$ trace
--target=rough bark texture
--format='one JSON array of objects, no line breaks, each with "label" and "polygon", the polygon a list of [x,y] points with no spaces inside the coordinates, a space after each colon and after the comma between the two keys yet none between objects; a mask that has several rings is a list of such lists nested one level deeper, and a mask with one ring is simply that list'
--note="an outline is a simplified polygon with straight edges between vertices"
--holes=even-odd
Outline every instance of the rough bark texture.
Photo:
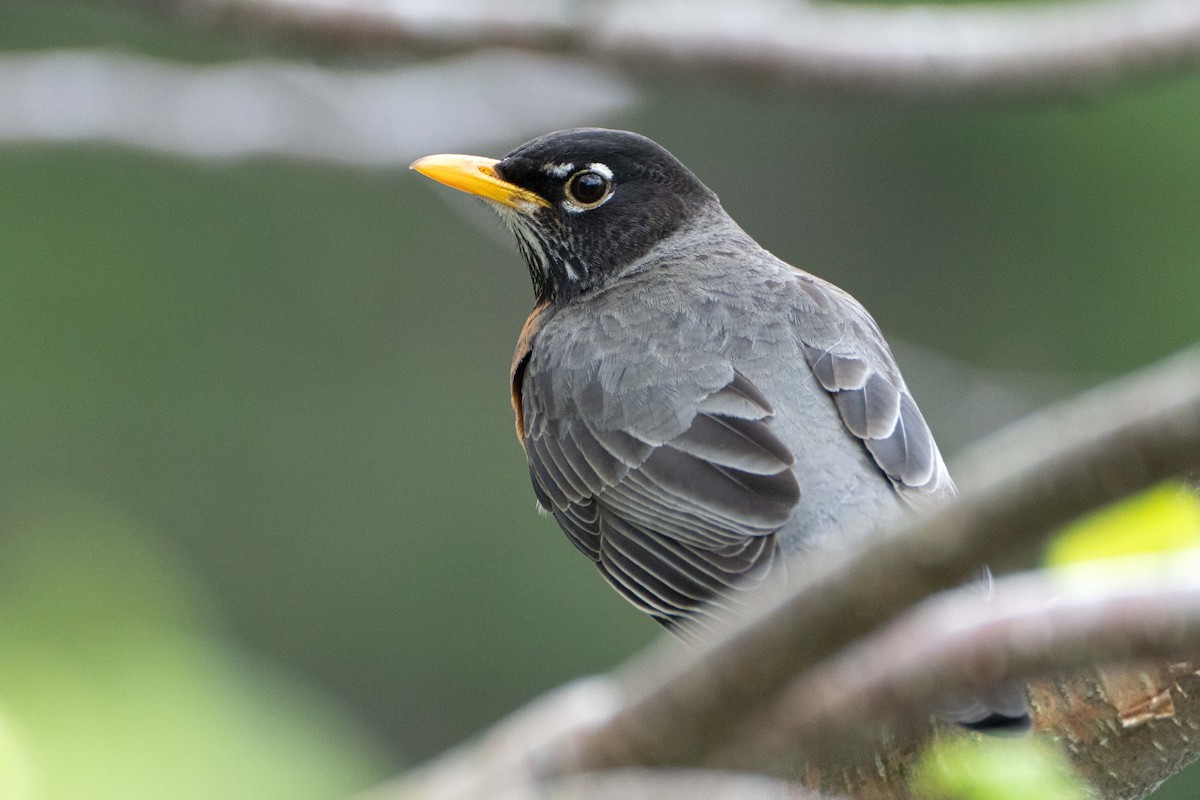
[{"label": "rough bark texture", "polygon": [[1197,700],[1200,680],[1191,664],[1173,664],[1163,661],[1124,670],[1109,670],[1034,684],[1031,690],[1040,728],[1047,729],[1062,741],[1077,769],[1105,800],[1139,800],[1200,756],[1200,704]]}]

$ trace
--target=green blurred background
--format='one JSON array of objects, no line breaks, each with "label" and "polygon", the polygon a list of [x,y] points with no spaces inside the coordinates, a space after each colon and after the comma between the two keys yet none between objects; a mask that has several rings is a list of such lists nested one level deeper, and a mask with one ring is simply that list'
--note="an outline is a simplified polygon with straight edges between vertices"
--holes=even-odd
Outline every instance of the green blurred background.
[{"label": "green blurred background", "polygon": [[[653,638],[657,628],[618,599],[535,506],[512,421],[507,382],[512,346],[532,300],[526,272],[503,231],[469,204],[398,166],[371,170],[267,157],[217,163],[146,153],[111,145],[0,144],[0,587],[0,798],[339,798],[449,746],[535,695],[578,675],[605,670]],[[663,142],[720,194],[729,212],[772,251],[849,289],[871,309],[890,338],[946,453],[1041,404],[1189,345],[1200,335],[1200,76],[1140,85],[1074,103],[888,104],[674,83],[640,84],[640,100],[622,113],[563,121],[635,129]],[[292,54],[285,45],[199,31],[120,7],[10,2],[0,6],[0,49],[106,46],[198,61]],[[481,131],[481,154],[501,155],[525,136],[501,143]],[[1185,774],[1158,797],[1194,797]]]}]

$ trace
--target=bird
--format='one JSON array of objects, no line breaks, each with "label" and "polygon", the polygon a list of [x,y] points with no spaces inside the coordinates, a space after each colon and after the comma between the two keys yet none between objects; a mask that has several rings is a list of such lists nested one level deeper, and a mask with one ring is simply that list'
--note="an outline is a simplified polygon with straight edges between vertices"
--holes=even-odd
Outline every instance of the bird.
[{"label": "bird", "polygon": [[[849,293],[770,254],[730,217],[714,192],[666,149],[639,133],[598,128],[576,128],[540,135],[499,159],[443,153],[418,159],[410,167],[429,178],[484,200],[511,230],[532,280],[535,306],[520,333],[511,369],[511,399],[537,502],[619,593],[668,629],[686,638],[719,628],[766,582],[786,579],[787,562],[816,551],[848,547],[906,510],[937,505],[957,492],[932,435],[874,318]],[[1001,686],[987,696],[954,703],[943,715],[970,729],[1003,733],[1027,729],[1031,722],[1024,693]]]}]

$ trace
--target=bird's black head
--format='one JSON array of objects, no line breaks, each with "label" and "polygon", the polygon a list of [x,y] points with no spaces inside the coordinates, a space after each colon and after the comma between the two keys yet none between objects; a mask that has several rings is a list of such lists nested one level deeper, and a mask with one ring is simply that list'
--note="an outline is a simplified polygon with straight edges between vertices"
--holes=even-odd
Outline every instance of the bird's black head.
[{"label": "bird's black head", "polygon": [[517,237],[519,247],[529,267],[538,301],[563,301],[598,286],[646,253],[650,248],[704,210],[718,206],[716,196],[668,151],[649,139],[634,133],[601,129],[573,129],[546,134],[520,146],[499,161],[463,156],[432,156],[414,163],[413,167],[427,176],[490,200]]}]

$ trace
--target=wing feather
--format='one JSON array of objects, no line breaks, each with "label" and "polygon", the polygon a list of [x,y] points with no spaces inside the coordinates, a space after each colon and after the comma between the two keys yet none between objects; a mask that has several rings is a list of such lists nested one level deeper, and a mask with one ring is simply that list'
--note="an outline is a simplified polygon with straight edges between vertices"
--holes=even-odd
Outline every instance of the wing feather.
[{"label": "wing feather", "polygon": [[930,430],[902,379],[891,355],[881,337],[872,337],[861,332],[854,337],[842,336],[827,347],[805,345],[806,356],[820,384],[829,392],[848,431],[863,442],[878,466],[891,481],[900,495],[912,505],[922,505],[936,498],[952,494],[955,490]]},{"label": "wing feather", "polygon": [[786,522],[799,499],[799,487],[794,474],[789,469],[768,476],[732,469],[689,455],[668,445],[656,449],[641,467],[642,474],[675,497],[686,497],[688,501],[723,518],[746,521],[756,527],[780,527]]},{"label": "wing feather", "polygon": [[[781,560],[773,533],[789,519],[801,493],[792,467],[795,457],[771,428],[772,405],[748,379],[732,369],[733,377],[721,386],[687,398],[678,388],[630,402],[661,402],[667,396],[688,420],[680,433],[654,444],[630,430],[601,429],[592,415],[550,419],[543,411],[536,371],[527,371],[521,392],[526,450],[535,489],[575,546],[590,557],[613,586],[635,605],[671,626],[705,608],[715,611],[726,594],[744,585],[758,585]],[[582,391],[595,404],[607,403],[596,388]]]},{"label": "wing feather", "polygon": [[690,428],[670,442],[670,447],[710,463],[765,475],[780,473],[794,464],[794,459],[790,451],[766,428],[758,421],[702,412],[696,415]]},{"label": "wing feather", "polygon": [[552,512],[556,520],[574,546],[594,561],[598,559],[601,547],[600,512],[598,504],[592,502],[573,504],[564,508],[555,508]]}]

